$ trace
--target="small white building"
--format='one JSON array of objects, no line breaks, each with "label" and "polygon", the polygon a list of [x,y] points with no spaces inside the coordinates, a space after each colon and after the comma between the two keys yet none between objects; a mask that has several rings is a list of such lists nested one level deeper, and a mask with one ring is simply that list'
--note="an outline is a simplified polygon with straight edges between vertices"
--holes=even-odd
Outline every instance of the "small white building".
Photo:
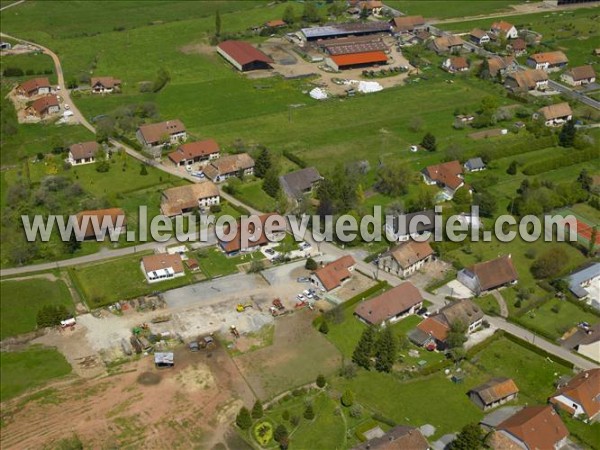
[{"label": "small white building", "polygon": [[550,403],[555,405],[564,410],[575,417],[587,416],[588,420],[594,420],[600,415],[600,369],[597,368],[581,372],[563,385],[559,385],[557,391],[554,396],[550,398]]},{"label": "small white building", "polygon": [[67,161],[73,166],[95,163],[97,154],[100,149],[100,145],[94,141],[87,141],[89,142],[78,143],[71,145],[69,149]]},{"label": "small white building", "polygon": [[175,254],[171,255],[166,253],[160,253],[143,257],[141,261],[141,268],[145,276],[148,283],[154,283],[169,279],[180,277],[185,275],[185,272],[182,260],[180,254]]}]

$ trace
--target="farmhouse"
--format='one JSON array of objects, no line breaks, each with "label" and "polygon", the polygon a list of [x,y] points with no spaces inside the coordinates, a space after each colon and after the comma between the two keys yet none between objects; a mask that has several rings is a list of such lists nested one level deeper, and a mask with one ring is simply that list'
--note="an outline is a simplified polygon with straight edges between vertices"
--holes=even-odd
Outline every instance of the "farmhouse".
[{"label": "farmhouse", "polygon": [[185,273],[181,256],[177,253],[171,255],[166,253],[159,253],[143,257],[141,261],[141,268],[148,282],[153,283],[184,276]]},{"label": "farmhouse", "polygon": [[519,391],[516,385],[512,379],[501,377],[492,379],[485,383],[472,389],[468,393],[470,399],[474,403],[481,409],[485,411],[494,408],[514,399],[517,397]]},{"label": "farmhouse", "polygon": [[563,422],[551,405],[544,406],[532,406],[524,408],[498,425],[495,432],[491,438],[491,444],[492,448],[554,449],[559,449],[565,445],[569,433]]},{"label": "farmhouse", "polygon": [[309,167],[285,174],[279,177],[280,184],[285,193],[290,199],[297,200],[302,199],[305,195],[310,194],[313,190],[323,178],[319,173],[315,167]]},{"label": "farmhouse", "polygon": [[545,90],[548,86],[548,74],[542,70],[534,69],[528,69],[523,71],[520,71],[508,74],[505,81],[505,87],[514,92],[526,92],[538,90]]},{"label": "farmhouse", "polygon": [[76,216],[77,223],[83,233],[84,240],[91,239],[102,240],[105,236],[105,230],[107,235],[119,235],[126,232],[126,217],[124,211],[120,208],[110,208],[108,209],[81,211]]},{"label": "farmhouse", "polygon": [[350,279],[356,263],[352,256],[346,255],[317,269],[312,273],[310,278],[312,283],[320,289],[329,292],[341,286],[346,281]]},{"label": "farmhouse", "polygon": [[377,262],[379,269],[406,278],[419,270],[434,259],[434,252],[428,242],[421,242],[411,240],[402,243],[380,256]]},{"label": "farmhouse", "polygon": [[57,97],[54,95],[47,95],[36,100],[32,102],[32,104],[26,108],[25,112],[28,117],[44,118],[50,115],[58,113],[60,110],[60,106]]},{"label": "farmhouse", "polygon": [[469,172],[476,172],[481,171],[486,169],[486,166],[482,159],[483,158],[478,157],[476,158],[472,158],[467,161],[464,165],[465,169]]},{"label": "farmhouse", "polygon": [[246,42],[240,41],[229,40],[220,43],[217,47],[217,52],[237,69],[242,72],[263,69],[269,69],[271,68],[270,64],[274,61],[262,52]]},{"label": "farmhouse", "polygon": [[98,93],[103,94],[108,93],[112,93],[117,90],[120,90],[121,80],[110,77],[91,77],[91,89],[92,93]]},{"label": "farmhouse", "polygon": [[139,142],[145,147],[156,147],[167,144],[177,144],[187,139],[186,129],[183,123],[180,120],[176,119],[158,123],[143,125],[139,127],[136,136]]},{"label": "farmhouse", "polygon": [[405,241],[411,239],[417,240],[426,233],[432,233],[435,228],[435,212],[432,210],[425,210],[407,214],[394,215],[390,217],[386,217],[386,223],[385,227],[386,237],[391,241]]},{"label": "farmhouse", "polygon": [[557,392],[548,400],[553,404],[571,414],[575,417],[581,416],[585,416],[592,421],[600,414],[600,369],[596,368],[579,373],[564,385],[558,387]]},{"label": "farmhouse", "polygon": [[192,165],[193,163],[206,162],[216,159],[220,156],[220,150],[219,146],[215,140],[211,139],[207,140],[191,142],[180,145],[176,150],[168,155],[169,158],[175,165],[180,166]]},{"label": "farmhouse", "polygon": [[597,262],[590,265],[569,275],[568,280],[570,292],[580,300],[590,300],[593,307],[600,310],[600,263]]},{"label": "farmhouse", "polygon": [[219,191],[216,185],[209,180],[204,182],[171,188],[163,191],[161,197],[161,212],[166,216],[171,217],[190,212],[197,208],[206,208],[220,203],[220,196]]},{"label": "farmhouse", "polygon": [[300,32],[303,39],[308,42],[316,41],[320,39],[328,39],[351,36],[363,36],[390,32],[390,26],[388,22],[374,21],[362,23],[344,23],[306,28],[302,28]]},{"label": "farmhouse", "polygon": [[387,46],[383,41],[381,37],[376,35],[368,35],[370,36],[350,37],[338,38],[319,41],[316,43],[329,55],[339,55],[384,51],[388,50]]},{"label": "farmhouse", "polygon": [[366,441],[352,448],[352,450],[397,450],[401,449],[420,450],[427,450],[431,447],[419,429],[402,425],[397,425],[381,436]]},{"label": "farmhouse", "polygon": [[[242,222],[238,221],[235,235],[229,241],[219,240],[219,245],[227,256],[233,256],[243,252],[252,252],[284,235],[285,231],[285,219],[281,216],[275,213],[270,213],[251,217],[259,223],[255,224],[250,220],[243,223],[247,227],[243,234],[241,228]],[[272,225],[268,234],[265,225],[268,219]],[[231,230],[227,224],[224,231],[227,236]],[[249,242],[242,242],[242,233]]]},{"label": "farmhouse", "polygon": [[457,159],[453,161],[447,162],[435,165],[429,166],[422,171],[422,174],[424,182],[429,185],[436,185],[442,188],[445,197],[451,200],[457,190],[464,185],[463,172],[463,167]]},{"label": "farmhouse", "polygon": [[482,45],[490,42],[490,37],[487,32],[478,28],[475,28],[469,33],[469,37],[470,41],[478,45]]},{"label": "farmhouse", "polygon": [[426,29],[426,22],[422,16],[403,16],[393,18],[390,22],[392,29],[397,33],[412,33]]},{"label": "farmhouse", "polygon": [[518,65],[515,60],[514,57],[510,56],[504,57],[494,56],[486,60],[490,77],[496,77],[499,75],[504,76],[508,73],[514,72],[518,69]]},{"label": "farmhouse", "polygon": [[248,177],[254,173],[254,160],[246,153],[241,153],[239,154],[229,155],[213,160],[203,168],[204,174],[210,179],[216,183],[222,182],[231,177],[237,176],[241,174]]},{"label": "farmhouse", "polygon": [[518,275],[514,267],[511,255],[505,255],[489,261],[477,263],[472,266],[460,270],[457,275],[457,280],[467,287],[477,295],[481,295],[482,293],[508,285],[517,283]]},{"label": "farmhouse", "polygon": [[537,113],[539,116],[543,118],[545,125],[550,127],[563,125],[567,121],[572,119],[572,111],[570,105],[566,102],[550,105],[540,108]]},{"label": "farmhouse", "polygon": [[446,58],[442,63],[442,68],[447,71],[451,73],[462,72],[469,70],[469,62],[465,57],[457,56],[456,57]]},{"label": "farmhouse", "polygon": [[596,79],[596,75],[594,69],[591,65],[585,65],[572,68],[561,75],[561,80],[566,83],[572,86],[579,86],[594,83]]},{"label": "farmhouse", "polygon": [[100,145],[94,141],[90,141],[86,142],[73,144],[69,147],[67,162],[74,166],[92,163],[96,162],[96,155],[100,149]]},{"label": "farmhouse", "polygon": [[537,53],[529,56],[526,62],[527,65],[535,69],[543,70],[549,72],[560,70],[568,64],[568,59],[562,51],[549,52]]},{"label": "farmhouse", "polygon": [[347,54],[331,56],[325,59],[325,63],[334,70],[338,71],[371,66],[382,64],[387,64],[388,59],[386,54],[382,51],[373,51],[370,52]]},{"label": "farmhouse", "polygon": [[33,78],[25,81],[17,86],[17,94],[28,97],[32,97],[40,95],[47,95],[51,93],[51,85],[48,78]]},{"label": "farmhouse", "polygon": [[366,10],[368,15],[380,16],[384,5],[380,0],[367,0],[358,2],[357,6],[361,11]]},{"label": "farmhouse", "polygon": [[524,55],[527,51],[527,45],[526,41],[522,38],[518,38],[514,40],[507,44],[507,49],[512,52],[515,56],[519,56]]},{"label": "farmhouse", "polygon": [[498,22],[494,22],[490,28],[490,31],[496,35],[496,36],[508,39],[516,39],[518,36],[518,32],[515,26],[505,21],[502,20]]},{"label": "farmhouse", "polygon": [[360,303],[355,310],[355,315],[362,321],[368,325],[383,326],[394,323],[408,316],[416,313],[423,306],[423,298],[419,290],[411,282],[405,282],[376,297]]},{"label": "farmhouse", "polygon": [[439,54],[448,53],[459,53],[465,43],[459,36],[453,35],[444,36],[433,39],[429,44],[429,48]]}]

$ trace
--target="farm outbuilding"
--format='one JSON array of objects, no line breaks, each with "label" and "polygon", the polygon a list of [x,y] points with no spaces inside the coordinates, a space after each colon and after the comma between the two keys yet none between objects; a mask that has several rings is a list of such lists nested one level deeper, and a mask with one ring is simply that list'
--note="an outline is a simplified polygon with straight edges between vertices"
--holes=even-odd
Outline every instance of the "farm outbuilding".
[{"label": "farm outbuilding", "polygon": [[243,41],[237,41],[229,40],[221,43],[217,46],[217,52],[237,69],[243,72],[254,70],[269,69],[271,68],[270,64],[274,61],[268,56],[248,43]]},{"label": "farm outbuilding", "polygon": [[385,53],[381,51],[375,51],[373,52],[368,52],[351,54],[337,55],[326,58],[326,64],[334,70],[345,70],[355,68],[368,67],[383,64],[387,64],[387,57]]},{"label": "farm outbuilding", "polygon": [[349,36],[362,36],[390,32],[390,24],[386,22],[378,22],[354,23],[345,23],[328,25],[301,29],[301,35],[305,41],[315,41],[321,39],[327,39],[344,37]]}]

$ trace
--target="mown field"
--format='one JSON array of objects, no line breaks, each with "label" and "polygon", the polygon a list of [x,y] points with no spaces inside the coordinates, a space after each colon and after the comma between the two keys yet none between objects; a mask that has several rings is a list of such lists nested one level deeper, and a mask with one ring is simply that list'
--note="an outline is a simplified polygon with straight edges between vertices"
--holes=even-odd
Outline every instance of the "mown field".
[{"label": "mown field", "polygon": [[44,305],[65,305],[69,310],[74,311],[73,300],[67,287],[62,280],[51,281],[47,279],[39,278],[22,281],[1,281],[0,286],[0,339],[35,330],[37,328],[36,321],[37,313]]},{"label": "mown field", "polygon": [[389,0],[384,3],[386,5],[399,10],[407,15],[421,15],[427,18],[444,19],[448,18],[474,16],[508,11],[512,10],[511,6],[524,2],[520,1],[506,0],[492,0],[482,1],[472,0],[454,1],[450,7],[444,7],[441,1],[405,0]]}]

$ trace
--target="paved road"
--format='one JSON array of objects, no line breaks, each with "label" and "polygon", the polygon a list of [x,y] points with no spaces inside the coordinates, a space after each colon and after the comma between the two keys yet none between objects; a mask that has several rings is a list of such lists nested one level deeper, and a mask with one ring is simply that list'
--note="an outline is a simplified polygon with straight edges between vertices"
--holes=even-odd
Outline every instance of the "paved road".
[{"label": "paved road", "polygon": [[548,85],[553,89],[569,96],[595,109],[600,110],[600,102],[593,99],[589,97],[582,93],[562,84],[552,80],[548,80]]}]

